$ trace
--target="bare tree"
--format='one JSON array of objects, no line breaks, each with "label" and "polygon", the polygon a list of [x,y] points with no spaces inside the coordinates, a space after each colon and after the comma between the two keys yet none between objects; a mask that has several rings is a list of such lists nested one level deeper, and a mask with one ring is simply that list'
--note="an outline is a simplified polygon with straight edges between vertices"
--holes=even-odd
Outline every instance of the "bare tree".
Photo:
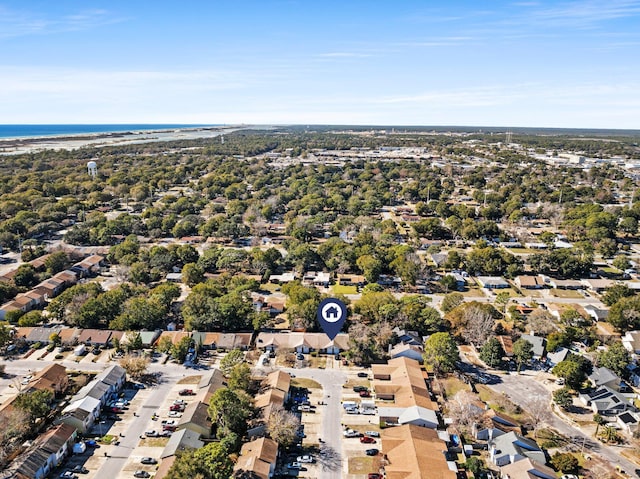
[{"label": "bare tree", "polygon": [[478,405],[478,398],[471,392],[462,390],[446,401],[446,411],[448,416],[453,420],[453,424],[462,432],[469,432],[474,423],[480,422],[485,411],[482,407]]},{"label": "bare tree", "polygon": [[267,431],[270,437],[280,445],[280,446],[285,448],[295,443],[300,423],[300,419],[294,414],[280,407],[275,407],[269,416],[266,420]]},{"label": "bare tree", "polygon": [[539,427],[547,423],[552,417],[552,413],[549,400],[542,396],[537,396],[534,400],[528,403],[527,411],[531,417],[534,433],[534,437],[537,437],[537,432]]},{"label": "bare tree", "polygon": [[20,408],[13,408],[11,412],[3,411],[0,415],[0,422],[3,426],[0,429],[0,463],[3,463],[7,456],[13,450],[12,444],[18,443],[28,431],[29,427],[29,416],[28,412]]},{"label": "bare tree", "polygon": [[130,377],[135,380],[139,379],[146,373],[148,366],[150,362],[149,358],[143,356],[125,355],[119,362],[120,366],[124,368],[129,376]]},{"label": "bare tree", "polygon": [[527,318],[527,322],[528,330],[534,331],[538,334],[545,336],[550,333],[558,330],[554,317],[547,311],[541,308],[538,308],[531,313]]},{"label": "bare tree", "polygon": [[462,315],[462,322],[465,326],[462,332],[463,338],[468,342],[475,345],[481,345],[485,343],[488,338],[493,332],[493,328],[495,321],[491,312],[486,309],[475,305],[466,307]]}]

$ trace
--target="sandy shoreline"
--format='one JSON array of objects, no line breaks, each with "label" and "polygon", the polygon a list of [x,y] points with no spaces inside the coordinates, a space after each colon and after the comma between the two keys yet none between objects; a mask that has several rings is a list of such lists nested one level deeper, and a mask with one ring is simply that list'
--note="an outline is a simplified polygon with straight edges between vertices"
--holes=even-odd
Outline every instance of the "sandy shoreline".
[{"label": "sandy shoreline", "polygon": [[48,150],[72,150],[90,146],[98,147],[155,142],[211,138],[249,127],[242,126],[208,127],[196,127],[172,129],[116,132],[112,132],[89,134],[83,133],[75,135],[53,136],[22,138],[8,138],[0,139],[0,155],[13,155]]}]

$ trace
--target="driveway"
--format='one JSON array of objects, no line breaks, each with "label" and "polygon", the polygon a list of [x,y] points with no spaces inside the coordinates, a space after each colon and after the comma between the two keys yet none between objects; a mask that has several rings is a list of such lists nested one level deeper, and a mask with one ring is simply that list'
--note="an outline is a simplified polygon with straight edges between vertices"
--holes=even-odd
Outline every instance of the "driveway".
[{"label": "driveway", "polygon": [[[300,378],[308,378],[317,382],[323,387],[323,401],[326,405],[322,406],[323,422],[320,430],[322,431],[319,437],[322,438],[320,464],[320,479],[339,479],[343,477],[342,448],[342,431],[340,423],[342,412],[341,406],[342,386],[347,380],[347,374],[339,369],[297,369],[285,368],[283,371],[293,374]],[[328,360],[328,364],[333,363]]]}]

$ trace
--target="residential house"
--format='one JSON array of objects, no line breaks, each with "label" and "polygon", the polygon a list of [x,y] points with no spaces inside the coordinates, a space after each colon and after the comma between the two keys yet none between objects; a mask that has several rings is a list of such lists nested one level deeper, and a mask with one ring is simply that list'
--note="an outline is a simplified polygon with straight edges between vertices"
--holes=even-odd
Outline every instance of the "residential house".
[{"label": "residential house", "polygon": [[250,477],[258,479],[270,479],[275,473],[276,464],[278,453],[278,444],[271,439],[262,437],[246,443],[242,446],[239,457],[234,467],[234,473],[233,477],[244,478]]},{"label": "residential house", "polygon": [[353,286],[362,287],[366,284],[366,280],[363,275],[345,274],[338,274],[337,276],[338,284],[344,286]]},{"label": "residential house", "polygon": [[97,419],[99,418],[102,404],[99,399],[87,396],[83,398],[75,400],[63,409],[60,422],[73,427],[83,434],[87,433],[92,427]]},{"label": "residential house", "polygon": [[636,409],[631,403],[628,398],[621,393],[606,386],[602,386],[594,390],[584,393],[579,394],[579,398],[587,407],[591,408],[593,412],[605,416],[614,416],[622,413],[626,411],[635,411]]},{"label": "residential house", "polygon": [[486,409],[484,417],[490,421],[490,425],[486,426],[475,422],[472,427],[472,431],[475,438],[481,440],[490,440],[496,437],[512,432],[519,434],[522,432],[521,427],[517,420],[506,415],[498,412],[492,409]]},{"label": "residential house", "polygon": [[589,278],[590,279],[581,279],[581,282],[586,286],[588,290],[597,293],[603,293],[607,289],[614,285],[614,281],[607,279],[597,278],[593,279]]},{"label": "residential house", "polygon": [[327,288],[330,286],[330,272],[325,272],[307,271],[303,277],[303,282],[304,284]]},{"label": "residential house", "polygon": [[618,415],[615,422],[619,425],[622,430],[628,434],[632,435],[638,432],[638,426],[640,422],[640,415],[636,412],[631,412],[627,411],[623,413]]},{"label": "residential house", "polygon": [[437,411],[418,406],[413,406],[405,408],[378,406],[378,413],[380,422],[388,426],[411,424],[421,427],[433,429],[437,429],[439,423]]},{"label": "residential house", "polygon": [[535,441],[521,436],[514,432],[509,433],[499,436],[491,440],[489,444],[490,461],[497,466],[503,466],[528,458],[543,464],[546,462],[545,452],[539,447]]},{"label": "residential house", "polygon": [[444,453],[447,449],[446,443],[442,441],[435,430],[412,425],[406,425],[397,427],[384,429],[381,436],[382,452],[384,459],[384,476],[388,479],[457,479],[457,468],[454,461],[449,461]]},{"label": "residential house", "polygon": [[609,369],[604,367],[594,367],[591,374],[587,377],[595,389],[604,386],[619,392],[629,392],[630,388],[619,376]]},{"label": "residential house", "polygon": [[97,255],[91,255],[80,262],[73,265],[70,270],[75,272],[79,272],[81,277],[86,277],[91,276],[98,273],[103,263],[104,257]]},{"label": "residential house", "polygon": [[636,330],[637,331],[628,331],[621,339],[624,346],[632,355],[640,355],[640,331]]},{"label": "residential house", "polygon": [[77,343],[85,344],[90,346],[94,346],[107,347],[109,343],[111,336],[112,332],[111,330],[89,329],[82,329],[77,339]]},{"label": "residential house", "polygon": [[586,286],[581,281],[568,279],[569,280],[561,279],[550,278],[549,284],[554,288],[559,289],[574,290],[578,290],[585,289]]},{"label": "residential house", "polygon": [[208,439],[212,439],[212,422],[208,414],[208,404],[199,401],[195,401],[188,404],[184,412],[177,425],[177,429],[189,429],[194,432],[199,434],[199,436]]},{"label": "residential house", "polygon": [[286,402],[289,398],[289,393],[291,381],[291,377],[289,373],[284,372],[280,370],[276,370],[267,375],[264,381],[263,379],[262,385],[271,389],[281,390],[284,394],[284,399]]},{"label": "residential house", "polygon": [[510,285],[504,278],[496,276],[477,276],[477,280],[479,284],[482,288],[493,289],[505,289],[510,287]]},{"label": "residential house", "polygon": [[545,284],[544,277],[537,275],[536,276],[530,275],[520,275],[515,278],[514,282],[518,288],[523,289],[540,289],[544,288]]},{"label": "residential house", "polygon": [[512,336],[504,335],[500,335],[496,336],[496,338],[500,343],[502,345],[503,349],[505,352],[505,356],[509,358],[513,356],[513,341],[511,337]]},{"label": "residential house", "polygon": [[101,381],[109,386],[108,394],[115,395],[120,391],[124,385],[126,381],[126,370],[118,365],[112,365],[100,373],[95,377],[94,381]]},{"label": "residential house", "polygon": [[256,347],[263,350],[274,351],[280,349],[289,349],[301,353],[308,353],[312,351],[317,351],[324,354],[337,354],[349,348],[349,337],[347,333],[340,333],[332,340],[324,333],[292,332],[260,332],[256,339]]},{"label": "residential house", "polygon": [[38,390],[50,390],[56,397],[64,394],[69,384],[69,379],[65,367],[59,364],[54,363],[34,374],[32,380],[29,382],[28,387]]},{"label": "residential house", "polygon": [[399,342],[406,344],[412,345],[423,346],[423,342],[421,337],[417,331],[406,330],[398,327],[393,328],[393,332],[396,336]]},{"label": "residential house", "polygon": [[500,475],[501,479],[557,479],[556,472],[551,468],[539,462],[526,457],[525,459],[508,464],[500,468]]},{"label": "residential house", "polygon": [[[199,384],[199,388],[196,394],[196,399],[207,404],[209,404],[211,398],[218,389],[228,386],[226,379],[220,370],[216,369],[207,371],[208,374],[204,375]],[[214,373],[210,375],[209,371]]]},{"label": "residential house", "polygon": [[389,349],[388,351],[389,357],[393,358],[404,357],[409,358],[418,362],[421,364],[423,363],[423,355],[424,351],[422,346],[407,344],[399,343],[395,345],[389,345]]},{"label": "residential house", "polygon": [[533,359],[538,361],[542,359],[545,355],[546,351],[546,338],[529,334],[524,334],[519,338],[527,341],[533,345]]},{"label": "residential house", "polygon": [[559,363],[567,359],[569,355],[570,351],[568,348],[563,347],[559,347],[556,351],[552,352],[547,352],[546,357],[546,361],[549,367],[553,367]]},{"label": "residential house", "polygon": [[69,425],[61,424],[40,436],[34,443],[31,448],[18,459],[20,463],[15,470],[16,474],[15,477],[19,479],[38,479],[45,478],[54,469],[62,463],[65,457],[71,453],[76,439],[77,433],[76,429]]},{"label": "residential house", "polygon": [[606,321],[608,317],[609,311],[608,309],[598,308],[592,305],[584,305],[583,310],[595,321]]},{"label": "residential house", "polygon": [[171,435],[163,451],[160,456],[163,459],[176,455],[177,452],[189,449],[198,449],[204,446],[204,442],[200,440],[200,434],[188,428],[184,428],[176,431]]},{"label": "residential house", "polygon": [[38,284],[34,289],[35,290],[45,295],[49,299],[53,298],[59,295],[65,288],[66,284],[64,280],[56,277],[52,277]]}]

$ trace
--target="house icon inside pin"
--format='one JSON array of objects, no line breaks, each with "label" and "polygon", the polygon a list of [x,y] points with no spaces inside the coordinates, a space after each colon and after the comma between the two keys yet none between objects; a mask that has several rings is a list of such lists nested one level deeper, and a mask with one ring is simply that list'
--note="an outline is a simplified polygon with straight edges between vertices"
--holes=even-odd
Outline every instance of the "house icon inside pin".
[{"label": "house icon inside pin", "polygon": [[338,319],[340,314],[340,310],[335,306],[331,306],[325,310],[325,317],[328,321],[330,318],[337,319]]}]

